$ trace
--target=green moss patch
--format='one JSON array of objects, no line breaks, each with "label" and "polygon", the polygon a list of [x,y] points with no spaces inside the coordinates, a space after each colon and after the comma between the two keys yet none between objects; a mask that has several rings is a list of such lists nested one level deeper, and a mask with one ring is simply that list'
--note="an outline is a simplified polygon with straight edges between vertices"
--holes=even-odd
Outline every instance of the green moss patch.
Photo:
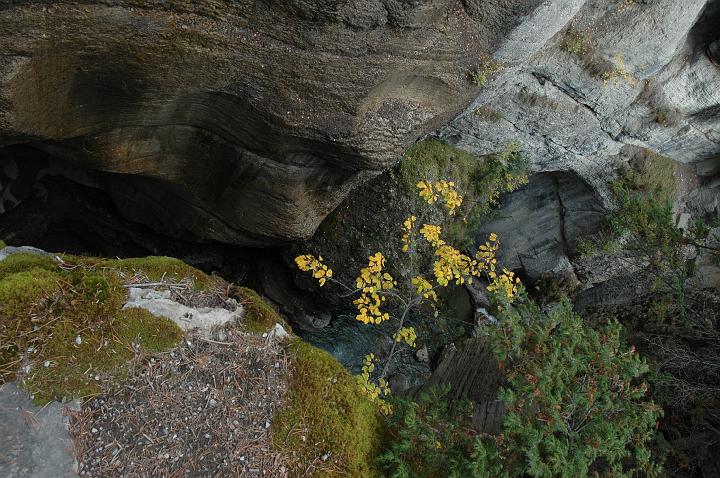
[{"label": "green moss patch", "polygon": [[383,420],[375,405],[361,395],[356,380],[327,352],[296,339],[290,344],[291,366],[289,377],[289,394],[287,408],[274,417],[272,431],[273,445],[289,456],[290,476],[305,476],[306,469],[315,469],[313,477],[371,477],[379,475],[374,465],[384,431]]},{"label": "green moss patch", "polygon": [[[0,262],[0,383],[14,379],[22,365],[28,365],[21,375],[22,383],[34,396],[36,402],[42,403],[55,399],[81,397],[99,393],[104,385],[110,385],[127,376],[131,359],[143,350],[156,351],[167,349],[177,343],[182,336],[181,330],[172,322],[137,309],[122,310],[126,295],[122,269],[111,268],[110,264],[131,268],[143,264],[138,262],[110,261],[73,257],[73,267],[62,268],[49,256],[15,254]],[[159,279],[162,275],[159,271],[161,261],[150,260],[150,273],[143,271],[149,278],[151,273]],[[168,274],[177,274],[190,268],[182,269],[174,260]]]},{"label": "green moss patch", "polygon": [[31,254],[23,254],[12,254],[0,262],[0,280],[11,274],[19,272],[26,271],[33,269],[43,269],[47,271],[59,271],[58,265],[50,256]]},{"label": "green moss patch", "polygon": [[6,243],[2,240],[0,240],[0,249],[7,247]]},{"label": "green moss patch", "polygon": [[413,196],[417,196],[417,183],[420,179],[434,181],[440,179],[448,179],[458,183],[458,189],[467,195],[466,199],[467,207],[478,206],[484,210],[492,206],[502,192],[514,190],[526,180],[528,163],[516,144],[510,144],[502,151],[496,154],[480,157],[471,154],[446,143],[435,140],[430,140],[417,143],[405,153],[405,158],[397,165],[402,187]]},{"label": "green moss patch", "polygon": [[139,308],[128,308],[119,313],[118,329],[124,339],[133,343],[139,344],[148,350],[153,351],[161,351],[166,350],[176,345],[183,338],[183,332],[176,323],[167,318],[155,316],[146,310]]},{"label": "green moss patch", "polygon": [[405,190],[416,196],[417,192],[416,184],[420,179],[435,180],[442,178],[452,178],[464,186],[468,186],[480,167],[482,160],[476,156],[446,143],[436,140],[420,141],[409,149],[398,166],[398,171],[401,183]]},{"label": "green moss patch", "polygon": [[231,294],[240,301],[244,308],[244,313],[243,324],[249,331],[257,333],[265,333],[277,323],[280,323],[286,330],[291,331],[289,326],[275,310],[260,297],[254,290],[244,287],[232,287]]},{"label": "green moss patch", "polygon": [[141,273],[150,281],[177,282],[192,280],[195,289],[201,291],[209,290],[218,283],[219,279],[208,275],[176,258],[161,256],[151,256],[139,258],[115,259],[105,259],[70,256],[68,262],[77,262],[83,265],[98,268],[108,268],[130,276]]}]

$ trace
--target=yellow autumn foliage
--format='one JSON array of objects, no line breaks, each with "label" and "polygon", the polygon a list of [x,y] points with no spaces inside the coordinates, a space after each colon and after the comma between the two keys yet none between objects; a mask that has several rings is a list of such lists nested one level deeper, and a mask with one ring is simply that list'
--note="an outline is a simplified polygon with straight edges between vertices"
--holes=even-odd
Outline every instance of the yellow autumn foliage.
[{"label": "yellow autumn foliage", "polygon": [[[400,275],[407,282],[398,288],[398,282],[387,270],[386,258],[380,251],[369,256],[367,266],[360,269],[353,288],[334,279],[332,270],[322,262],[322,256],[316,258],[312,255],[301,255],[294,259],[301,271],[310,272],[322,287],[328,280],[339,284],[349,291],[348,295],[358,294],[353,302],[357,310],[356,319],[365,324],[380,324],[395,319],[397,328],[393,336],[393,345],[382,373],[377,374],[375,364],[377,360],[374,354],[368,354],[363,361],[362,373],[357,378],[362,393],[371,400],[377,402],[384,413],[391,413],[391,407],[383,398],[391,393],[385,377],[389,362],[398,344],[416,347],[417,335],[415,328],[403,325],[409,311],[427,300],[434,309],[438,298],[436,290],[451,284],[460,285],[473,282],[473,278],[484,277],[488,282],[487,290],[505,303],[514,301],[518,295],[519,280],[512,272],[504,269],[498,274],[496,256],[499,249],[499,238],[492,232],[485,243],[480,245],[474,256],[470,256],[449,244],[443,237],[443,229],[439,224],[425,223],[415,215],[410,215],[403,222],[401,228],[401,250],[410,256],[410,267]],[[457,191],[455,182],[442,179],[434,182],[423,180],[417,182],[418,194],[429,205],[436,204],[452,217],[462,204],[463,198]],[[412,267],[420,268],[423,261],[414,261],[413,256],[430,248],[431,263],[428,278]],[[510,176],[505,179],[513,189],[527,182],[527,176]],[[402,314],[391,314],[391,307],[401,306]],[[416,236],[425,239],[415,243]],[[377,381],[373,380],[373,374],[379,375]],[[500,191],[490,199],[496,200]]]}]

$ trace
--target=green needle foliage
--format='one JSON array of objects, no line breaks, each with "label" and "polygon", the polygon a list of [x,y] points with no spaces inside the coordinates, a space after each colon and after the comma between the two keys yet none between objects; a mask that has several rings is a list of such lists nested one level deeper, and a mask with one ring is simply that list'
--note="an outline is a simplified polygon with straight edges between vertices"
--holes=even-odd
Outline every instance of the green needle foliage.
[{"label": "green needle foliage", "polygon": [[607,477],[657,476],[661,468],[652,461],[649,445],[654,438],[660,408],[646,397],[647,387],[643,380],[649,365],[624,344],[620,323],[613,322],[596,331],[574,313],[568,300],[564,299],[551,313],[545,313],[523,294],[523,301],[501,305],[497,326],[488,324],[483,330],[507,379],[498,397],[505,405],[502,431],[495,437],[472,430],[467,404],[449,406],[443,399],[448,389],[440,389],[422,396],[415,403],[402,399],[394,404],[396,411],[391,420],[386,448],[379,458],[380,465],[391,478],[428,477],[497,478],[531,477],[542,478],[598,476]]},{"label": "green needle foliage", "polygon": [[660,470],[652,461],[648,444],[652,440],[660,409],[646,398],[647,386],[641,379],[648,371],[648,364],[622,342],[620,324],[612,321],[604,329],[596,330],[584,323],[581,317],[574,313],[570,303],[565,299],[549,314],[544,313],[531,300],[514,307],[504,307],[497,327],[487,327],[486,332],[502,368],[506,370],[507,386],[501,390],[500,397],[506,404],[503,432],[499,436],[480,440],[474,454],[478,477],[569,477],[587,476],[596,471],[600,476],[631,477],[642,471],[643,476],[656,476]]},{"label": "green needle foliage", "polygon": [[472,408],[470,402],[462,402],[453,407],[449,406],[445,398],[449,391],[449,386],[431,388],[429,392],[422,393],[416,402],[408,399],[397,400],[395,404],[395,412],[390,418],[388,449],[378,457],[378,462],[389,478],[425,477],[429,478],[445,476],[456,478],[472,477],[472,462],[468,459],[474,448],[476,434],[471,427]]}]

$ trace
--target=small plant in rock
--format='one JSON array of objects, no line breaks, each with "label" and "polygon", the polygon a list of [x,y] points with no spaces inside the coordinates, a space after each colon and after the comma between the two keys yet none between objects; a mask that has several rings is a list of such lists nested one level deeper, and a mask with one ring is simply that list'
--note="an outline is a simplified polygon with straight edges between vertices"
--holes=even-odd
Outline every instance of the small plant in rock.
[{"label": "small plant in rock", "polygon": [[612,192],[619,208],[608,218],[610,230],[614,235],[625,237],[624,249],[632,254],[635,262],[647,269],[655,279],[653,286],[654,290],[673,297],[675,304],[679,306],[677,318],[683,321],[685,316],[684,301],[684,283],[690,273],[689,251],[693,248],[697,250],[704,249],[716,256],[720,256],[720,251],[704,243],[708,230],[703,221],[698,221],[685,231],[676,225],[673,203],[676,187],[676,163],[670,159],[656,154],[649,153],[646,161],[621,175],[612,185]]},{"label": "small plant in rock", "polygon": [[489,58],[480,62],[476,68],[471,74],[471,78],[474,85],[478,87],[484,86],[492,75],[499,71],[502,65],[498,62]]},{"label": "small plant in rock", "polygon": [[618,52],[615,56],[612,62],[612,67],[603,72],[601,76],[605,84],[614,82],[618,80],[622,80],[629,85],[634,85],[637,81],[627,70],[624,60]]},{"label": "small plant in rock", "polygon": [[565,51],[575,55],[581,55],[585,53],[588,48],[590,48],[590,41],[585,33],[571,26],[567,31],[563,40],[562,47]]},{"label": "small plant in rock", "polygon": [[487,105],[484,105],[479,107],[474,110],[474,114],[481,119],[486,121],[497,122],[502,120],[504,116],[501,112]]},{"label": "small plant in rock", "polygon": [[[294,260],[301,271],[311,273],[321,286],[333,284],[344,289],[348,297],[355,297],[353,301],[357,311],[355,319],[366,324],[380,325],[387,323],[392,324],[393,344],[380,371],[376,370],[377,359],[373,353],[366,356],[359,382],[366,395],[374,400],[381,400],[390,393],[386,380],[387,372],[398,345],[416,347],[416,330],[406,324],[411,310],[437,316],[438,289],[454,285],[462,285],[481,277],[488,281],[487,289],[491,294],[503,296],[504,300],[511,302],[518,292],[519,281],[511,271],[498,268],[495,256],[499,246],[498,236],[493,233],[472,257],[445,241],[442,226],[424,221],[427,213],[441,213],[447,217],[455,217],[464,201],[454,181],[441,179],[436,181],[420,180],[416,185],[420,197],[425,205],[425,210],[417,215],[410,215],[404,220],[398,245],[408,259],[402,264],[396,264],[394,270],[381,251],[369,256],[367,267],[361,269],[353,284],[347,284],[337,279],[332,269],[324,263],[322,256],[300,255]],[[392,409],[381,402],[382,409],[388,414]],[[489,195],[492,201],[497,201],[498,191]]]}]

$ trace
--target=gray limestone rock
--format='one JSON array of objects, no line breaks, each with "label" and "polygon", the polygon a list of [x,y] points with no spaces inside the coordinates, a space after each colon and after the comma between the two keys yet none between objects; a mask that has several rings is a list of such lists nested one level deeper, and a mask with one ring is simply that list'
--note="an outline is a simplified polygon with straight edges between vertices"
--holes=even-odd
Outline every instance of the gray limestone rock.
[{"label": "gray limestone rock", "polygon": [[17,247],[13,246],[7,246],[0,249],[0,261],[1,261],[13,254],[23,254],[46,255],[51,255],[51,254],[40,249],[30,246],[21,246]]},{"label": "gray limestone rock", "polygon": [[573,254],[579,240],[585,235],[594,233],[598,228],[604,214],[602,206],[589,186],[576,175],[569,173],[544,173],[533,176],[526,187],[505,197],[499,212],[499,219],[483,224],[474,235],[480,243],[484,242],[489,234],[495,232],[500,237],[501,245],[498,255],[499,264],[510,269],[522,269],[532,282],[549,275],[564,279],[572,283],[578,282],[568,256]]},{"label": "gray limestone rock", "polygon": [[211,336],[211,330],[222,325],[240,320],[244,311],[242,305],[232,301],[231,309],[215,307],[189,307],[171,299],[171,295],[169,291],[132,287],[129,291],[128,299],[123,308],[129,308],[136,307],[144,309],[157,316],[162,316],[174,321],[183,331],[196,330],[207,337]]},{"label": "gray limestone rock", "polygon": [[73,443],[68,432],[68,418],[64,412],[65,407],[79,411],[79,402],[62,403],[54,402],[42,407],[33,405],[29,395],[11,382],[0,386],[0,423],[2,427],[0,433],[0,476],[7,478],[69,478],[78,476]]}]

